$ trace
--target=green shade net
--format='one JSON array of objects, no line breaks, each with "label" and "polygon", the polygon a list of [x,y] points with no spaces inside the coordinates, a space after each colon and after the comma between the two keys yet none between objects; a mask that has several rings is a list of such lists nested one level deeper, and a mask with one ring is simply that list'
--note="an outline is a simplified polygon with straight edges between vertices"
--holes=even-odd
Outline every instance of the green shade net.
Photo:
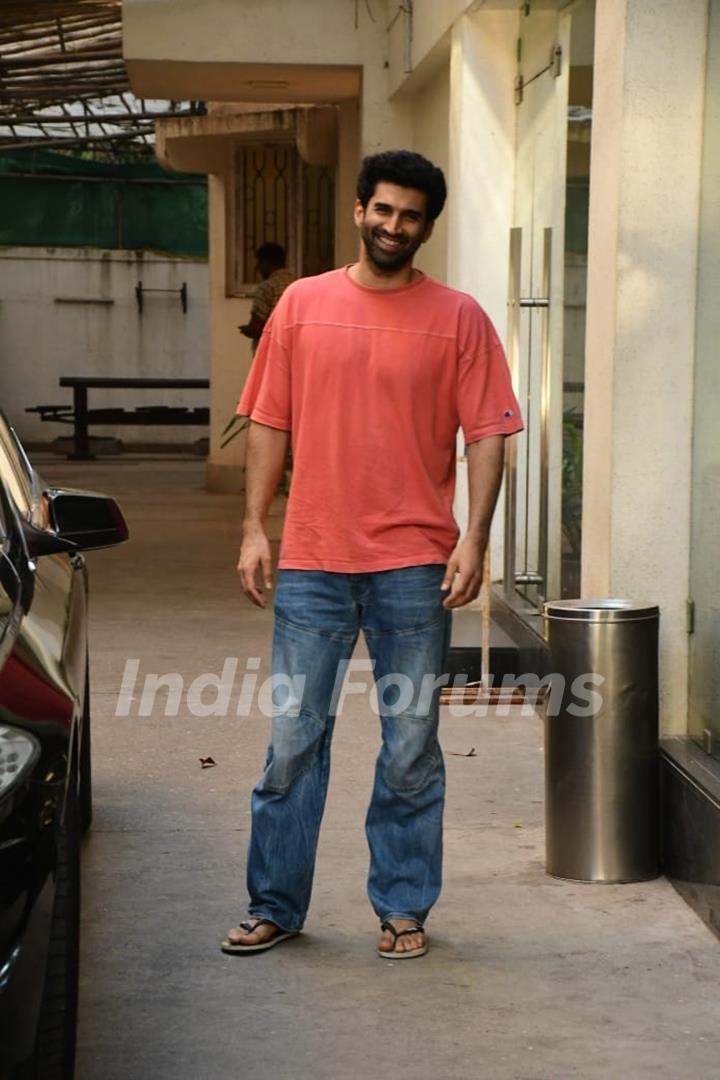
[{"label": "green shade net", "polygon": [[566,191],[565,235],[565,245],[566,251],[580,255],[587,255],[588,249],[589,197],[589,177],[576,177],[568,180]]},{"label": "green shade net", "polygon": [[91,247],[110,249],[148,249],[170,254],[192,257],[208,257],[208,227],[207,185],[205,176],[169,173],[153,162],[130,164],[105,163],[33,149],[0,153],[0,246]]}]

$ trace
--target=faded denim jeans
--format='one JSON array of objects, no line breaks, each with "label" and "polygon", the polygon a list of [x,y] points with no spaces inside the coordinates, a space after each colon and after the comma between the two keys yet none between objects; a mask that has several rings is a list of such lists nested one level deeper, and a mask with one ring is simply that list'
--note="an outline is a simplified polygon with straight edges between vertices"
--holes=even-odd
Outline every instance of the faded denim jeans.
[{"label": "faded denim jeans", "polygon": [[247,869],[250,915],[266,918],[288,931],[302,928],[310,901],[317,845],[329,777],[331,740],[342,678],[361,629],[366,640],[378,692],[382,742],[366,824],[370,855],[368,894],[374,910],[381,919],[393,916],[423,921],[440,894],[442,866],[442,823],[445,787],[444,765],[437,737],[439,684],[446,665],[451,616],[442,606],[444,565],[424,565],[401,569],[355,574],[298,570],[280,571],[276,593],[273,652],[274,700],[272,735],[265,771],[252,796],[252,828]]}]

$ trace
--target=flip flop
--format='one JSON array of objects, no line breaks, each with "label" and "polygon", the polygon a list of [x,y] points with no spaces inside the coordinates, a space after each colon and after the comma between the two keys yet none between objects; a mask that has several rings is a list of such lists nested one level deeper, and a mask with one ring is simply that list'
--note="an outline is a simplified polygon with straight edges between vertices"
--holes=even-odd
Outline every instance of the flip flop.
[{"label": "flip flop", "polygon": [[390,921],[383,921],[381,924],[381,930],[390,932],[393,936],[393,949],[389,952],[378,948],[378,955],[383,958],[390,959],[407,959],[421,956],[426,954],[428,950],[427,936],[424,944],[418,948],[400,951],[396,951],[395,947],[400,937],[419,932],[425,934],[425,930],[423,925],[418,923],[408,928],[398,931]]},{"label": "flip flop", "polygon": [[285,931],[270,920],[262,918],[257,919],[253,918],[252,921],[244,921],[239,924],[240,928],[250,933],[262,925],[274,926],[278,932],[270,938],[257,944],[249,945],[236,944],[225,938],[221,943],[221,948],[223,952],[235,954],[244,953],[255,953],[265,951],[286,940],[298,935],[300,931]]}]

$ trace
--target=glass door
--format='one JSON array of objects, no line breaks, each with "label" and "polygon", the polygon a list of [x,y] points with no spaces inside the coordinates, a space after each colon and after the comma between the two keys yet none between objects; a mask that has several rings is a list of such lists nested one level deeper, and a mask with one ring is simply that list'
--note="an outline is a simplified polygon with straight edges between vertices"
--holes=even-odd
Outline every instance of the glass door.
[{"label": "glass door", "polygon": [[574,598],[581,596],[582,492],[585,369],[585,346],[589,202],[595,6],[594,0],[573,7],[569,77],[564,263],[563,392],[562,480],[561,597]]},{"label": "glass door", "polygon": [[569,52],[571,16],[535,10],[527,4],[520,18],[516,104],[518,108],[514,223],[510,240],[509,323],[508,341],[509,357],[526,430],[510,442],[506,478],[506,510],[504,586],[509,599],[519,595],[535,609],[546,598],[560,596],[561,556],[562,404],[564,277],[564,233]]}]

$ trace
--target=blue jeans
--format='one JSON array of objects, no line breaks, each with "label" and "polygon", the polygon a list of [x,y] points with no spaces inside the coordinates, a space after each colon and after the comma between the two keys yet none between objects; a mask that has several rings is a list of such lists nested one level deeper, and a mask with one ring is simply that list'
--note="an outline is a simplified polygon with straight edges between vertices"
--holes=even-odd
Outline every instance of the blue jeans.
[{"label": "blue jeans", "polygon": [[280,571],[276,594],[273,663],[274,676],[272,738],[264,773],[252,796],[252,828],[247,869],[250,915],[269,919],[288,931],[302,928],[310,901],[317,845],[329,778],[331,738],[344,673],[361,629],[372,661],[380,707],[382,743],[365,827],[371,855],[367,894],[377,915],[424,920],[441,890],[442,826],[445,786],[444,764],[437,737],[439,684],[445,671],[451,616],[442,606],[444,565],[424,565],[401,569],[355,574],[297,570]]}]

